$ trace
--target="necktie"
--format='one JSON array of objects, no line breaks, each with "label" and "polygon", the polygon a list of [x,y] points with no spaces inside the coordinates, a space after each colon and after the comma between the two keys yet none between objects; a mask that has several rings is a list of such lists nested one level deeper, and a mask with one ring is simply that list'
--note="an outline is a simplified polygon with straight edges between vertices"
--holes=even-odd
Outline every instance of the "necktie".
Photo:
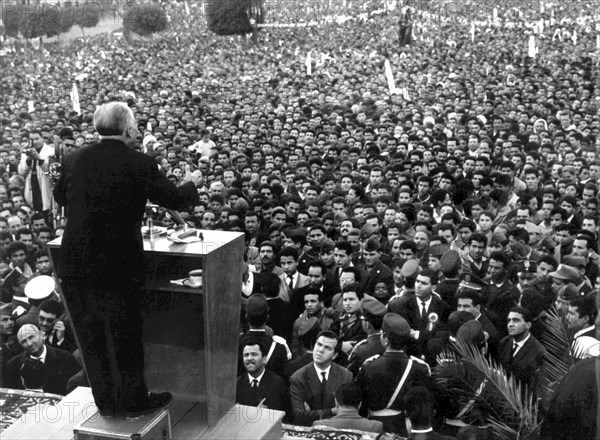
[{"label": "necktie", "polygon": [[255,378],[252,382],[252,388],[257,388],[258,386],[258,380],[256,379]]},{"label": "necktie", "polygon": [[325,402],[326,389],[327,381],[326,374],[325,372],[321,372],[322,378],[320,392],[321,390],[321,404],[323,405]]},{"label": "necktie", "polygon": [[515,342],[513,342],[513,345],[511,353],[511,360],[513,359],[515,355],[518,348],[518,344]]},{"label": "necktie", "polygon": [[289,285],[290,290],[293,290],[293,276],[288,276],[289,280],[288,287]]},{"label": "necktie", "polygon": [[426,306],[426,302],[422,302],[422,311],[421,309],[422,318],[425,319],[426,317],[427,311]]}]

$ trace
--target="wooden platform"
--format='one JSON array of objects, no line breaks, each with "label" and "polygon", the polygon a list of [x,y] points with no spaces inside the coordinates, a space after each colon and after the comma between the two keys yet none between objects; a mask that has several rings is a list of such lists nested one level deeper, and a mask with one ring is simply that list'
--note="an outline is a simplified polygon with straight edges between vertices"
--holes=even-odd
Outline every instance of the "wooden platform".
[{"label": "wooden platform", "polygon": [[[206,404],[176,399],[169,408],[173,440],[232,439],[264,439],[273,440],[282,438],[282,420],[284,413],[279,411],[236,405],[229,410],[212,428],[208,429],[207,417],[210,410]],[[90,388],[79,387],[55,406],[39,405],[31,412],[24,415],[20,421],[14,424],[0,435],[3,440],[72,440],[74,427],[90,417],[98,417]]]}]

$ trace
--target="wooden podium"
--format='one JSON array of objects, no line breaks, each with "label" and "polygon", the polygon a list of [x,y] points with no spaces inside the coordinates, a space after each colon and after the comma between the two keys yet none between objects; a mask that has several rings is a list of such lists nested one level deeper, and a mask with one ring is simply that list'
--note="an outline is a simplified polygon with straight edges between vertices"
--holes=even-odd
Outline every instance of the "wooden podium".
[{"label": "wooden podium", "polygon": [[[145,377],[148,388],[153,391],[170,391],[175,402],[169,407],[173,438],[215,438],[221,428],[231,429],[231,414],[238,407],[235,403],[240,312],[242,268],[244,238],[242,233],[202,230],[203,241],[186,244],[174,243],[162,235],[144,239],[144,249],[147,262],[147,279],[141,305],[144,322]],[[203,269],[203,287],[195,288],[172,282],[187,278],[189,271]],[[270,414],[269,419],[279,425],[279,433],[270,426],[270,436],[280,437],[282,412],[275,416]],[[52,261],[57,261],[60,238],[49,243]],[[228,423],[222,423],[224,418],[229,418]]]}]

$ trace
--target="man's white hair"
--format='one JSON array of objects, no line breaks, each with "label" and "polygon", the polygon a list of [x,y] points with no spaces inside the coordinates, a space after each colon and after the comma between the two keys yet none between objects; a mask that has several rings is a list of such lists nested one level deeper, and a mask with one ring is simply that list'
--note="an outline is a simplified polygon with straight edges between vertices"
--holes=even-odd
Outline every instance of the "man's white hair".
[{"label": "man's white hair", "polygon": [[133,112],[125,102],[111,102],[98,107],[94,114],[94,118],[93,122],[96,130],[102,136],[121,136],[129,126],[135,123]]}]

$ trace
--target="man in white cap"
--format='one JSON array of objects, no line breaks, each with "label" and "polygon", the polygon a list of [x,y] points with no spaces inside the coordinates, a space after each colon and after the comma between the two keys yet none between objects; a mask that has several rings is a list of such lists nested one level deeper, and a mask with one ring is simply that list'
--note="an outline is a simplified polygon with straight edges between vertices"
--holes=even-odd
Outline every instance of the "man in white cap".
[{"label": "man in white cap", "polygon": [[31,306],[28,312],[19,317],[16,321],[16,328],[18,329],[27,324],[38,325],[38,319],[40,311],[39,307],[44,300],[48,298],[53,294],[55,287],[55,282],[52,277],[45,275],[41,275],[31,279],[25,287],[25,293]]}]

